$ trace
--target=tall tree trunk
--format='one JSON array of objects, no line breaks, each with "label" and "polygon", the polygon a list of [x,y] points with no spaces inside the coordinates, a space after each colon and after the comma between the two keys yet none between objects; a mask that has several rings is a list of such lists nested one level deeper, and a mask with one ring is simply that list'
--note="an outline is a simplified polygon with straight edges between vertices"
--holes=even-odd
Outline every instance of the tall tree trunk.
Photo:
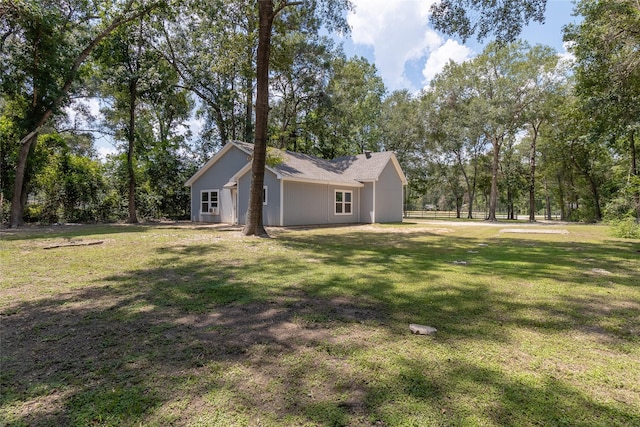
[{"label": "tall tree trunk", "polygon": [[130,103],[129,116],[128,142],[127,161],[127,169],[129,181],[128,190],[128,211],[129,215],[127,223],[138,223],[136,211],[136,204],[135,200],[136,186],[134,163],[135,136],[136,112],[137,83],[132,81],[129,86]]},{"label": "tall tree trunk", "polygon": [[560,219],[563,221],[567,219],[566,204],[565,205],[564,189],[563,187],[561,178],[559,174],[556,175],[558,186],[559,195],[560,215]]},{"label": "tall tree trunk", "polygon": [[490,221],[497,221],[496,215],[498,192],[498,180],[499,160],[499,156],[501,145],[500,137],[492,137],[493,151],[492,176],[489,209],[487,220]]},{"label": "tall tree trunk", "polygon": [[468,210],[467,218],[469,219],[473,219],[473,209],[475,194],[475,189],[469,191],[468,193],[469,197]]},{"label": "tall tree trunk", "polygon": [[552,219],[551,206],[551,201],[549,193],[548,184],[547,178],[545,177],[543,181],[544,188],[545,194],[545,218],[546,220],[550,220]]},{"label": "tall tree trunk", "polygon": [[[252,121],[253,113],[253,74],[248,72],[245,78],[245,106],[244,129],[244,141],[248,142],[253,139],[253,125]],[[252,70],[253,51],[253,47],[252,43],[248,43],[247,48],[247,52],[248,70]],[[253,23],[250,21],[249,25],[252,27]]]},{"label": "tall tree trunk", "polygon": [[216,103],[209,103],[209,104],[215,112],[216,122],[219,132],[222,146],[226,145],[228,141],[228,133],[226,121],[220,105]]},{"label": "tall tree trunk", "polygon": [[257,87],[255,117],[255,138],[252,165],[252,177],[247,218],[243,231],[243,235],[267,236],[263,223],[263,193],[267,138],[267,128],[269,104],[269,89],[268,84],[271,34],[274,17],[274,10],[272,0],[258,0],[259,12],[259,36],[257,54]]},{"label": "tall tree trunk", "polygon": [[473,202],[475,194],[475,190],[477,171],[477,162],[474,162],[473,173],[473,180],[471,180],[465,170],[463,162],[461,156],[461,152],[456,152],[456,156],[458,164],[461,169],[467,188],[467,193],[469,197],[468,209],[468,213],[467,218],[472,220],[473,216]]},{"label": "tall tree trunk", "polygon": [[[637,159],[635,143],[635,133],[632,129],[630,136],[631,173],[634,177],[639,177],[639,172],[637,164]],[[640,189],[637,189],[633,195],[636,206],[636,222],[640,224]]]},{"label": "tall tree trunk", "polygon": [[591,192],[595,213],[595,221],[601,221],[602,217],[601,209],[600,204],[600,198],[598,186],[596,179],[592,170],[593,168],[588,166],[582,167],[574,157],[573,159],[574,164],[579,171],[580,171],[587,181],[589,185]]},{"label": "tall tree trunk", "polygon": [[602,217],[599,195],[599,191],[597,183],[590,173],[588,176],[588,181],[589,181],[593,199],[595,211],[595,221],[601,221]]},{"label": "tall tree trunk", "polygon": [[41,126],[40,124],[37,129],[31,132],[20,141],[21,146],[19,153],[13,189],[10,212],[10,227],[17,227],[23,225],[24,208],[26,208],[22,201],[27,199],[23,196],[23,192],[26,191],[25,185],[27,161],[29,154],[36,144],[38,132]]},{"label": "tall tree trunk", "polygon": [[529,222],[536,222],[535,214],[536,210],[535,201],[535,181],[536,159],[536,144],[540,123],[532,125],[533,131],[533,135],[531,143],[530,158],[529,194]]}]

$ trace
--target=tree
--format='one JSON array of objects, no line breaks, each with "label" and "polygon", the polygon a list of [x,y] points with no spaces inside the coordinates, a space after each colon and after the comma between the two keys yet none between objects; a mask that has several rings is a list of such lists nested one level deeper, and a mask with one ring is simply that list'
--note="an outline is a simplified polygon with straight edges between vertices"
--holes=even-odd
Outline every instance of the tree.
[{"label": "tree", "polygon": [[516,220],[516,205],[521,199],[522,194],[527,186],[527,175],[523,160],[523,156],[519,149],[523,145],[517,146],[515,135],[509,135],[505,140],[501,156],[500,163],[501,180],[500,183],[504,190],[502,200],[505,203],[507,211],[507,219],[512,220]]},{"label": "tree", "polygon": [[384,151],[394,151],[405,174],[409,180],[418,174],[417,170],[422,167],[423,160],[421,154],[421,148],[425,142],[425,128],[421,114],[421,101],[407,90],[395,91],[385,98],[382,105],[381,114],[378,120],[380,128],[380,142]]},{"label": "tree", "polygon": [[225,145],[228,140],[243,139],[247,141],[253,141],[253,111],[255,83],[255,56],[257,45],[257,11],[250,1],[228,0],[216,2],[188,1],[183,2],[177,19],[165,20],[157,24],[156,47],[179,74],[182,86],[200,99],[198,116],[205,120],[204,131],[201,136],[214,148]]},{"label": "tree", "polygon": [[[284,0],[258,0],[259,18],[258,45],[256,67],[256,80],[255,137],[251,177],[252,177],[247,218],[242,234],[263,236],[267,234],[263,226],[262,207],[263,188],[268,136],[269,92],[269,66],[272,31],[274,20],[278,14],[288,7],[304,4],[300,2],[291,2]],[[348,0],[325,0],[318,3],[313,3],[314,10],[323,15],[329,28],[339,28],[346,29],[346,23],[342,11],[351,5]]]},{"label": "tree", "polygon": [[[469,218],[472,214],[479,169],[479,161],[484,154],[487,144],[491,146],[492,160],[488,220],[496,220],[496,211],[500,187],[498,182],[501,170],[501,162],[511,159],[510,165],[502,165],[502,177],[506,179],[507,205],[513,209],[513,198],[519,185],[511,185],[518,181],[510,178],[521,175],[519,165],[521,158],[516,156],[515,146],[520,142],[523,130],[529,129],[531,147],[529,151],[529,184],[532,215],[535,215],[535,167],[537,134],[561,94],[559,90],[564,81],[564,76],[555,68],[558,60],[552,49],[540,46],[531,47],[522,41],[508,44],[491,43],[479,56],[463,64],[450,63],[433,81],[424,99],[431,103],[427,111],[428,130],[434,157],[439,161],[446,160],[450,163],[458,163],[456,169],[465,180],[469,202]],[[504,156],[502,150],[506,142],[512,149]]]},{"label": "tree", "polygon": [[[628,160],[628,183],[637,182],[640,173],[637,162],[636,138],[640,127],[640,33],[640,2],[633,0],[584,0],[577,3],[576,11],[584,17],[582,23],[569,25],[565,31],[565,40],[572,42],[572,51],[576,58],[575,72],[576,76],[576,91],[584,114],[592,120],[590,128],[593,138],[607,141],[610,147]],[[635,204],[636,220],[640,223],[640,193],[635,189],[632,193]]]},{"label": "tree", "polygon": [[134,0],[91,3],[79,0],[65,1],[52,0],[44,3],[40,1],[27,0],[18,2],[8,1],[3,3],[3,12],[0,16],[3,47],[0,60],[7,68],[2,77],[2,88],[7,97],[29,100],[27,119],[23,126],[23,135],[18,144],[19,148],[13,187],[10,218],[10,226],[22,225],[24,206],[26,199],[28,176],[26,176],[28,159],[37,140],[37,136],[46,124],[55,116],[63,114],[63,109],[68,102],[70,93],[80,89],[81,66],[100,42],[118,27],[158,8],[166,2],[160,1],[140,4]]},{"label": "tree", "polygon": [[427,116],[430,140],[432,145],[433,155],[436,159],[444,158],[457,165],[452,169],[464,178],[468,200],[468,207],[467,218],[473,218],[473,212],[480,158],[486,151],[487,141],[484,131],[484,122],[486,118],[471,107],[477,94],[473,87],[472,63],[457,64],[450,62],[445,68],[431,83],[431,91],[425,94],[422,101],[429,103]]},{"label": "tree", "polygon": [[357,57],[349,59],[338,57],[334,63],[334,73],[327,88],[328,104],[328,116],[330,120],[330,128],[322,142],[324,146],[322,152],[324,157],[333,158],[344,155],[358,154],[367,151],[379,151],[380,145],[381,130],[379,123],[382,107],[382,100],[386,91],[383,81],[377,74],[376,65],[370,64],[364,57]]},{"label": "tree", "polygon": [[497,221],[496,214],[498,195],[498,180],[500,157],[500,152],[506,138],[516,134],[522,123],[522,116],[525,105],[524,96],[526,92],[526,80],[520,71],[525,59],[523,53],[528,46],[518,43],[503,46],[492,42],[473,62],[474,74],[474,89],[477,95],[472,101],[470,108],[484,118],[483,133],[492,146],[492,170],[491,191],[489,203],[488,221]]},{"label": "tree", "polygon": [[549,47],[537,45],[527,51],[525,61],[522,65],[525,81],[525,90],[523,119],[527,126],[529,147],[528,153],[529,171],[528,187],[529,197],[529,220],[533,222],[536,218],[536,169],[538,153],[537,143],[542,127],[549,119],[565,97],[569,94],[567,63],[559,61],[559,57],[553,49]]},{"label": "tree", "polygon": [[35,176],[35,191],[43,196],[43,211],[40,219],[49,222],[58,222],[62,217],[65,221],[78,222],[94,221],[97,219],[100,193],[105,189],[100,162],[85,155],[82,146],[93,145],[89,135],[78,136],[69,134],[48,134],[39,136],[38,148],[46,147],[49,152],[46,165],[39,174]]},{"label": "tree", "polygon": [[498,1],[476,0],[442,0],[431,5],[431,21],[436,29],[452,35],[458,35],[465,41],[475,34],[479,41],[493,34],[498,42],[514,42],[525,26],[531,21],[543,23],[547,0],[502,0]]},{"label": "tree", "polygon": [[[334,59],[343,53],[335,48],[332,40],[319,34],[319,22],[313,16],[309,16],[309,10],[297,8],[276,23],[274,30],[274,48],[271,59],[273,74],[270,85],[273,91],[270,118],[270,132],[272,144],[281,149],[289,149],[293,151],[315,154],[319,124],[318,118],[319,112],[327,102],[328,98],[327,92],[330,79],[334,73]],[[294,27],[297,31],[290,31]]]}]

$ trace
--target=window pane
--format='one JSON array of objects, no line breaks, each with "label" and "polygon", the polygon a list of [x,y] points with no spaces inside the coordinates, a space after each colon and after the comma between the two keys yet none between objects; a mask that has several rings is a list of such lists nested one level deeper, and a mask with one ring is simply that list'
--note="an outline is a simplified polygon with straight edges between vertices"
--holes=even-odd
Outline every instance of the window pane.
[{"label": "window pane", "polygon": [[342,204],[340,203],[336,203],[336,213],[342,213]]},{"label": "window pane", "polygon": [[336,200],[334,201],[338,202],[342,202],[343,200],[343,193],[341,192],[337,192],[335,193],[336,195]]},{"label": "window pane", "polygon": [[207,192],[202,192],[201,194],[202,200],[201,198],[202,202],[208,202],[209,198],[209,193]]},{"label": "window pane", "polygon": [[349,203],[345,203],[344,207],[345,213],[351,213],[351,204]]},{"label": "window pane", "polygon": [[345,192],[345,202],[351,203],[349,202],[351,202],[351,198],[352,194],[351,192]]},{"label": "window pane", "polygon": [[209,208],[208,210],[208,203],[204,203],[204,201],[201,206],[201,212],[208,212]]},{"label": "window pane", "polygon": [[218,193],[216,190],[215,192],[211,192],[211,201],[213,202],[217,202],[218,200]]}]

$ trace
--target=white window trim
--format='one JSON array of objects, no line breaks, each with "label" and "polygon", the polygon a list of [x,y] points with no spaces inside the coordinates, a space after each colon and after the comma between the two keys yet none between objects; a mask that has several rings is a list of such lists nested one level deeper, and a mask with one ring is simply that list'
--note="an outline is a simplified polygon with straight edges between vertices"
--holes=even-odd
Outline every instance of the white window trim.
[{"label": "white window trim", "polygon": [[264,186],[263,189],[263,205],[268,205],[268,186]]},{"label": "white window trim", "polygon": [[[349,190],[334,190],[333,207],[334,205],[334,215],[339,216],[353,216],[354,212],[354,206],[353,191]],[[336,200],[337,193],[343,193],[343,199],[341,203],[342,205],[342,212],[337,212],[336,206],[338,202]],[[351,212],[344,212],[346,203],[350,203]],[[347,192],[351,195],[350,202],[345,201]]]},{"label": "white window trim", "polygon": [[[214,215],[212,214],[215,214],[209,211],[205,212],[206,211],[202,211],[202,205],[203,203],[202,196],[204,193],[208,193],[209,195],[207,203],[209,208],[209,209],[214,208],[218,210],[219,212],[220,198],[220,193],[219,189],[214,189],[210,190],[201,190],[200,193],[200,199],[199,203],[200,209],[200,214]],[[216,196],[217,201],[215,202],[215,206],[212,206],[211,197],[212,193],[216,193],[217,198]]]}]

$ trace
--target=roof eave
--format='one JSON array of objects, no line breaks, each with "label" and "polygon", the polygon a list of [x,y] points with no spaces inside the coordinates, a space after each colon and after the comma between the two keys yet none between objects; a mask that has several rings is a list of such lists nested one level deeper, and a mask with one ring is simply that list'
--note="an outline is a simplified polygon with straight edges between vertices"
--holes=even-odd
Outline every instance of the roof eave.
[{"label": "roof eave", "polygon": [[348,187],[364,187],[364,184],[356,181],[350,182],[344,182],[328,180],[313,179],[307,178],[303,178],[287,176],[283,176],[281,181],[298,182],[309,183],[327,185],[332,185]]}]

